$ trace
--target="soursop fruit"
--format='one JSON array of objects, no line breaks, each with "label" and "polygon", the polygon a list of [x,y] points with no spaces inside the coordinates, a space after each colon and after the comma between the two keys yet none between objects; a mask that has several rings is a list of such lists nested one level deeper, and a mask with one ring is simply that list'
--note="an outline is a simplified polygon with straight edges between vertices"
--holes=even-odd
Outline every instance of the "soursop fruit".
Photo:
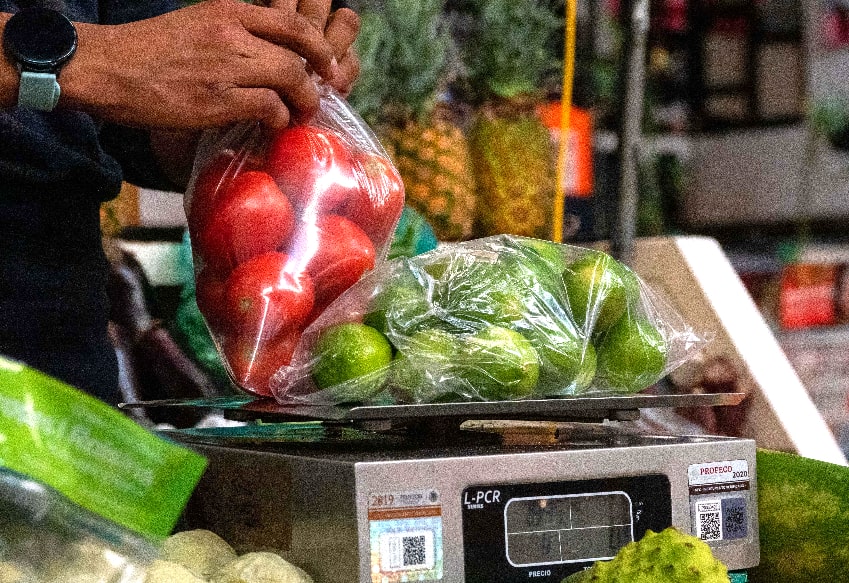
[{"label": "soursop fruit", "polygon": [[590,569],[567,578],[564,583],[730,583],[726,567],[714,557],[710,548],[704,541],[670,527],[658,533],[649,530],[641,540],[630,543],[621,549],[613,560],[595,563]]},{"label": "soursop fruit", "polygon": [[155,560],[149,566],[145,576],[144,583],[206,583],[206,579],[198,577],[189,569],[183,565],[174,562],[162,560]]},{"label": "soursop fruit", "polygon": [[288,562],[278,555],[270,552],[250,552],[242,555],[237,559],[227,564],[211,578],[211,583],[313,583],[313,579],[308,574],[298,567]]},{"label": "soursop fruit", "polygon": [[196,576],[202,579],[206,579],[230,562],[236,560],[237,554],[229,544],[217,534],[205,529],[195,529],[176,533],[167,538],[162,545],[161,556],[163,560],[179,564],[187,568]]},{"label": "soursop fruit", "polygon": [[0,583],[35,583],[36,579],[32,576],[26,573],[22,567],[11,562],[0,562]]}]

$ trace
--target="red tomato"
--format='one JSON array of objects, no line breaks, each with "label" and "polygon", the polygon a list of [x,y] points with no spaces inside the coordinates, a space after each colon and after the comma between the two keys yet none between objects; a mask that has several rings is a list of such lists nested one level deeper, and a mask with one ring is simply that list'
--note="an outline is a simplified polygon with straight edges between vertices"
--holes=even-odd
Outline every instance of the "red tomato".
[{"label": "red tomato", "polygon": [[[311,256],[302,258],[305,263],[306,270],[312,278],[315,291],[315,310],[323,310],[343,292],[356,283],[365,272],[375,266],[375,248],[369,237],[355,224],[344,217],[337,215],[326,215],[318,218],[314,227],[302,227],[306,239],[315,242],[314,251]],[[293,248],[293,254],[306,249]]]},{"label": "red tomato", "polygon": [[249,171],[241,174],[231,181],[221,196],[207,225],[198,238],[198,247],[201,257],[216,270],[228,269],[251,258],[277,249],[290,239],[294,225],[294,213],[288,198],[282,193],[269,174],[259,171]]},{"label": "red tomato", "polygon": [[203,269],[196,274],[196,302],[201,313],[211,328],[217,331],[226,325],[227,319],[224,309],[225,303],[225,290],[226,276],[215,272],[211,269]]},{"label": "red tomato", "polygon": [[227,280],[225,294],[225,308],[231,325],[242,333],[256,338],[269,339],[282,332],[299,328],[306,320],[312,309],[314,301],[312,280],[305,272],[293,272],[287,254],[272,252],[252,258],[236,267]]},{"label": "red tomato", "polygon": [[355,168],[360,188],[356,196],[350,199],[345,208],[344,214],[363,229],[371,238],[375,244],[382,245],[390,241],[399,218],[403,210],[405,199],[404,185],[401,177],[390,160],[380,155],[372,153],[364,153],[357,157]]},{"label": "red tomato", "polygon": [[273,396],[270,381],[274,374],[283,367],[289,365],[300,337],[298,331],[289,331],[268,341],[258,342],[256,338],[240,337],[232,338],[224,342],[224,353],[233,375],[235,381],[242,389],[260,396]]},{"label": "red tomato", "polygon": [[241,164],[232,150],[224,150],[209,161],[200,171],[190,186],[191,196],[187,218],[190,234],[193,238],[198,236],[206,225],[216,203],[229,182],[238,174]]},{"label": "red tomato", "polygon": [[330,212],[336,209],[357,192],[358,188],[352,165],[352,156],[346,144],[332,131],[312,126],[299,125],[285,128],[275,135],[269,147],[266,167],[282,189],[290,198],[295,207],[302,212],[313,206],[313,212]]}]

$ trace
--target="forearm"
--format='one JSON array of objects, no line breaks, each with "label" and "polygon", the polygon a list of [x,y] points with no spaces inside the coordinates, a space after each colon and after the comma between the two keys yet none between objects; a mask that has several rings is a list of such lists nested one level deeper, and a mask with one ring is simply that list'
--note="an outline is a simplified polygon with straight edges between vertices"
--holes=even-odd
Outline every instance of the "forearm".
[{"label": "forearm", "polygon": [[[329,43],[298,12],[252,6],[236,0],[210,0],[157,17],[119,25],[76,23],[78,46],[75,54],[57,75],[62,94],[57,107],[82,111],[103,120],[128,126],[177,130],[217,127],[240,121],[262,121],[274,127],[288,125],[291,111],[306,116],[318,109],[318,91],[304,63],[325,78],[333,78],[338,68]],[[10,108],[17,102],[18,72],[6,54],[0,64],[0,104]],[[11,15],[4,13],[0,22],[4,27]]]},{"label": "forearm", "polygon": [[[17,98],[19,86],[19,73],[4,51],[0,57],[0,107],[6,108],[11,107],[17,102]],[[5,24],[12,15],[7,13],[0,13],[0,30],[5,29]]]}]

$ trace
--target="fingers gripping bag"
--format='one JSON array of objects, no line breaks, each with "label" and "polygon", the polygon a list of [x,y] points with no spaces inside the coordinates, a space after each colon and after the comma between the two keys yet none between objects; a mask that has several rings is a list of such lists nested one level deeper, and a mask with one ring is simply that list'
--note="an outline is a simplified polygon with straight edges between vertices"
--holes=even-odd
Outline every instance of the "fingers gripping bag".
[{"label": "fingers gripping bag", "polygon": [[290,365],[273,378],[272,388],[279,402],[304,401],[323,404],[349,402],[386,404],[634,394],[647,388],[688,359],[706,344],[708,338],[696,332],[669,304],[650,289],[632,270],[603,252],[540,240],[503,235],[466,242],[447,244],[422,255],[385,262],[361,279],[305,330]]},{"label": "fingers gripping bag", "polygon": [[244,124],[203,135],[185,201],[195,274],[197,303],[232,379],[247,392],[270,397],[269,379],[279,368],[288,365],[301,334],[336,298],[385,258],[404,205],[404,189],[400,176],[371,130],[333,89],[322,87],[320,111],[309,122],[293,124],[276,132],[257,124]]}]

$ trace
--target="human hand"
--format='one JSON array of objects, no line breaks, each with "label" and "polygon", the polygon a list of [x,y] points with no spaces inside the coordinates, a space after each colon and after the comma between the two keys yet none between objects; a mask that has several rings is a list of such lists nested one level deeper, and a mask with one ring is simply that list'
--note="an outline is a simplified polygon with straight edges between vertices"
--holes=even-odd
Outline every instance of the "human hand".
[{"label": "human hand", "polygon": [[[254,6],[234,0],[209,0],[155,18],[122,25],[107,26],[78,23],[79,47],[76,55],[60,75],[63,91],[60,103],[91,113],[105,120],[127,125],[167,129],[196,129],[221,126],[240,121],[259,120],[274,128],[288,125],[291,115],[308,117],[318,110],[319,98],[315,82],[307,71],[307,66],[325,79],[332,79],[342,74],[334,55],[339,47],[313,26],[307,17],[292,10]],[[333,38],[345,38],[336,26]]]},{"label": "human hand", "polygon": [[348,8],[341,8],[331,12],[331,0],[268,0],[268,6],[287,11],[296,10],[308,20],[316,29],[324,32],[325,39],[333,48],[333,53],[338,63],[338,70],[334,77],[325,80],[345,97],[349,94],[354,82],[359,75],[360,65],[358,57],[353,47],[360,28],[359,16],[352,10]]},{"label": "human hand", "polygon": [[334,48],[334,54],[338,63],[338,72],[329,80],[330,84],[344,96],[349,94],[360,71],[360,62],[353,45],[359,32],[360,24],[358,15],[350,9],[343,8],[333,12],[330,16],[325,29],[325,38]]}]

